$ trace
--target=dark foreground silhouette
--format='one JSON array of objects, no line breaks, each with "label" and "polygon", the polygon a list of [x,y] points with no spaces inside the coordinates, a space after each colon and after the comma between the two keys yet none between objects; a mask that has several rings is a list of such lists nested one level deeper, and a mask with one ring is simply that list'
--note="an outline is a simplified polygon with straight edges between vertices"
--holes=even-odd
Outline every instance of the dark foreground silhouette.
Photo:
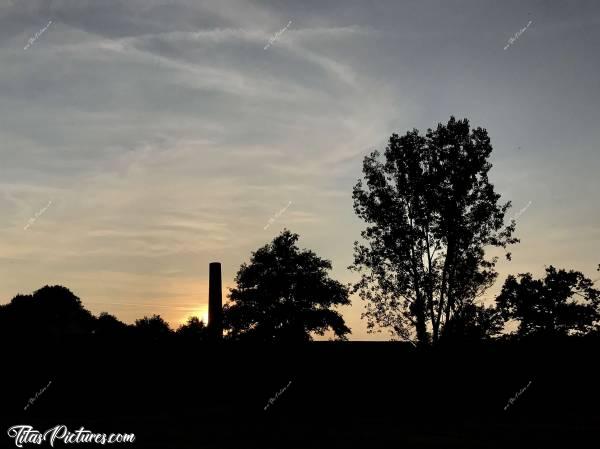
[{"label": "dark foreground silhouette", "polygon": [[[39,341],[34,345],[17,341],[3,342],[3,368],[0,372],[0,417],[3,426],[0,447],[16,447],[5,431],[11,426],[24,423],[42,431],[63,423],[73,430],[81,428],[104,433],[135,433],[136,442],[118,447],[169,448],[313,448],[384,447],[435,448],[590,447],[587,443],[597,441],[600,422],[597,360],[599,344],[597,337],[496,342],[416,350],[410,343],[380,342],[314,342],[297,345],[250,345],[239,342],[197,343],[170,340],[149,344],[139,341],[109,342],[90,336],[63,338],[60,343]],[[30,399],[44,387],[48,387],[24,410]]]},{"label": "dark foreground silhouette", "polygon": [[[597,358],[600,344],[598,333],[568,337],[563,333],[529,332],[530,326],[515,339],[481,339],[481,335],[459,332],[462,338],[448,338],[431,347],[395,342],[327,342],[267,343],[263,340],[211,340],[203,323],[195,318],[173,332],[160,316],[145,317],[128,326],[107,313],[95,318],[66,287],[56,286],[43,288],[30,295],[19,296],[0,308],[0,338],[3,364],[0,373],[0,447],[16,447],[7,430],[14,425],[29,425],[42,432],[63,424],[72,432],[82,427],[95,433],[135,434],[135,443],[121,443],[119,447],[154,448],[306,448],[393,447],[426,448],[589,447],[588,442],[595,442],[600,424]],[[527,287],[528,277],[518,283],[515,278],[508,287],[516,289]],[[93,447],[89,444],[64,445],[61,440],[54,447]],[[505,310],[527,311],[510,303]],[[50,447],[47,441],[40,446],[26,443],[23,447]],[[519,295],[510,295],[511,300],[518,306]]]}]

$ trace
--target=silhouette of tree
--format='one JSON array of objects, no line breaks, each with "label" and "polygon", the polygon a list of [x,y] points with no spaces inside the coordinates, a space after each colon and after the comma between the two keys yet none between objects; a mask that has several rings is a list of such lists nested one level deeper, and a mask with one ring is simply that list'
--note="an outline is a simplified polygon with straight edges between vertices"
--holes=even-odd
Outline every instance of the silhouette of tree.
[{"label": "silhouette of tree", "polygon": [[457,121],[452,116],[446,125],[439,124],[436,130],[429,129],[424,137],[416,129],[401,137],[393,133],[384,154],[385,162],[379,160],[380,153],[376,151],[365,157],[363,165],[364,180],[359,180],[353,190],[354,210],[369,225],[361,234],[367,245],[355,242],[354,264],[349,268],[363,274],[353,288],[368,305],[364,316],[371,331],[377,325],[401,336],[414,327],[419,343],[437,342],[443,328],[457,314],[492,285],[497,275],[494,269],[498,258],[486,260],[484,247],[503,247],[518,242],[512,235],[516,226],[514,220],[506,227],[503,219],[510,203],[498,204],[500,196],[489,182],[488,173],[492,166],[488,161],[492,148],[486,129],[479,128],[471,130],[467,119]]},{"label": "silhouette of tree", "polygon": [[75,296],[68,288],[57,285],[55,286],[46,286],[34,292],[33,297],[34,302],[37,302],[42,319],[46,321],[50,327],[56,328],[58,332],[63,331],[67,333],[90,333],[93,328],[94,318],[92,314],[84,308],[79,297]]},{"label": "silhouette of tree", "polygon": [[33,332],[38,330],[38,323],[33,323],[31,313],[33,309],[33,299],[31,295],[21,295],[19,294],[12,299],[11,302],[5,305],[0,305],[0,334],[4,338],[30,336]]},{"label": "silhouette of tree", "polygon": [[95,334],[100,337],[117,338],[122,337],[126,335],[129,328],[129,326],[119,320],[114,316],[106,312],[102,312],[96,320],[95,327]]},{"label": "silhouette of tree", "polygon": [[84,308],[79,298],[72,293],[67,287],[57,286],[46,286],[38,290],[31,295],[18,295],[13,298],[10,303],[0,308],[0,327],[3,333],[28,337],[35,337],[91,334],[94,324],[94,316]]},{"label": "silhouette of tree", "polygon": [[181,337],[188,340],[205,341],[208,337],[208,330],[204,322],[197,317],[193,316],[194,317],[189,317],[187,323],[181,326],[177,329],[176,334]]},{"label": "silhouette of tree", "polygon": [[471,341],[488,339],[499,335],[503,329],[504,325],[504,321],[498,311],[493,307],[486,307],[471,303],[466,303],[459,312],[455,313],[445,325],[442,332],[444,340],[461,341]]},{"label": "silhouette of tree", "polygon": [[163,340],[169,337],[173,333],[166,321],[159,315],[153,315],[151,318],[144,316],[144,317],[135,321],[135,325],[134,327],[137,334],[143,339],[156,341],[159,340]]},{"label": "silhouette of tree", "polygon": [[250,338],[262,341],[307,341],[312,339],[311,333],[322,335],[330,328],[338,339],[345,339],[350,330],[339,313],[333,310],[333,306],[349,304],[348,289],[337,281],[330,279],[327,272],[332,266],[330,261],[319,258],[314,252],[307,250],[300,251],[296,244],[299,236],[285,230],[270,243],[252,253],[250,265],[242,264],[235,279],[237,287],[230,289],[229,299],[231,303],[224,306],[224,329],[228,331],[228,337],[233,339]]},{"label": "silhouette of tree", "polygon": [[546,270],[546,276],[542,279],[534,279],[530,273],[519,274],[518,279],[512,275],[508,276],[499,295],[496,299],[497,307],[504,320],[514,319],[519,321],[517,336],[521,337],[533,335],[540,336],[551,336],[584,335],[592,332],[600,319],[600,290],[593,288],[593,282],[578,271],[559,269],[549,266]]}]

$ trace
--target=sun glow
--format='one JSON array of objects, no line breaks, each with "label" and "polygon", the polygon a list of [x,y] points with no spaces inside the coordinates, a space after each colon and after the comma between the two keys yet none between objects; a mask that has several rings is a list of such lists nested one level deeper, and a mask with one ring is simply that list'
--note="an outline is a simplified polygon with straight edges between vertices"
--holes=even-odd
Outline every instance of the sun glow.
[{"label": "sun glow", "polygon": [[188,319],[191,317],[197,317],[204,322],[205,325],[209,324],[208,323],[208,306],[206,305],[194,310],[189,312],[184,316],[180,319],[180,324],[184,324],[187,323]]}]

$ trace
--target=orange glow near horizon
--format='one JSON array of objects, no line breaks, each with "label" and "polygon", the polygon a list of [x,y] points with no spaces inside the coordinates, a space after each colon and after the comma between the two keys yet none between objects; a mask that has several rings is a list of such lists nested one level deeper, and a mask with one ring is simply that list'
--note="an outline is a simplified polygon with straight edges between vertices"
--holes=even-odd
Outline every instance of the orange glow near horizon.
[{"label": "orange glow near horizon", "polygon": [[[127,300],[115,301],[112,295],[103,295],[89,298],[84,288],[73,288],[74,293],[81,298],[84,306],[94,314],[98,315],[102,312],[107,312],[128,324],[133,324],[136,320],[145,316],[160,315],[174,331],[181,325],[186,323],[190,317],[197,317],[203,321],[206,326],[208,322],[208,280],[187,280],[187,282],[163,282],[155,287],[158,294],[146,293],[131,294]],[[229,291],[230,284],[224,282],[222,287],[223,299],[223,304],[227,303],[227,295]]]},{"label": "orange glow near horizon", "polygon": [[201,305],[197,310],[190,312],[184,314],[177,324],[181,325],[186,323],[190,317],[197,317],[204,322],[206,326],[208,323],[208,304]]}]

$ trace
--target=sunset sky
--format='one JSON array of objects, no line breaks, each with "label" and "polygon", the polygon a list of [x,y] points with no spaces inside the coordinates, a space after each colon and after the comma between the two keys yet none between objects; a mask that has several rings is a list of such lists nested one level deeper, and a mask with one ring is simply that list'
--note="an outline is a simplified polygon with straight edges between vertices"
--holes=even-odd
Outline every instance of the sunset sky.
[{"label": "sunset sky", "polygon": [[[546,265],[577,269],[595,279],[600,258],[599,200],[600,182],[600,81],[597,51],[600,41],[600,1],[361,1],[99,0],[0,0],[0,304],[47,285],[61,284],[72,290],[94,314],[106,310],[126,322],[157,312],[175,327],[189,316],[206,314],[209,262],[222,262],[224,287],[231,287],[238,266],[285,227],[300,235],[299,245],[333,261],[332,277],[346,283],[356,277],[346,269],[352,262],[352,246],[364,225],[353,213],[351,191],[361,173],[362,158],[374,148],[382,149],[391,133],[432,127],[454,115],[487,129],[493,144],[491,180],[504,201],[513,201],[511,216],[520,212],[512,261],[499,264],[500,282],[485,296],[491,299],[508,273],[530,272],[540,275]],[[357,299],[342,311],[355,340],[388,338],[387,334],[369,335],[360,319],[363,304]]]}]

